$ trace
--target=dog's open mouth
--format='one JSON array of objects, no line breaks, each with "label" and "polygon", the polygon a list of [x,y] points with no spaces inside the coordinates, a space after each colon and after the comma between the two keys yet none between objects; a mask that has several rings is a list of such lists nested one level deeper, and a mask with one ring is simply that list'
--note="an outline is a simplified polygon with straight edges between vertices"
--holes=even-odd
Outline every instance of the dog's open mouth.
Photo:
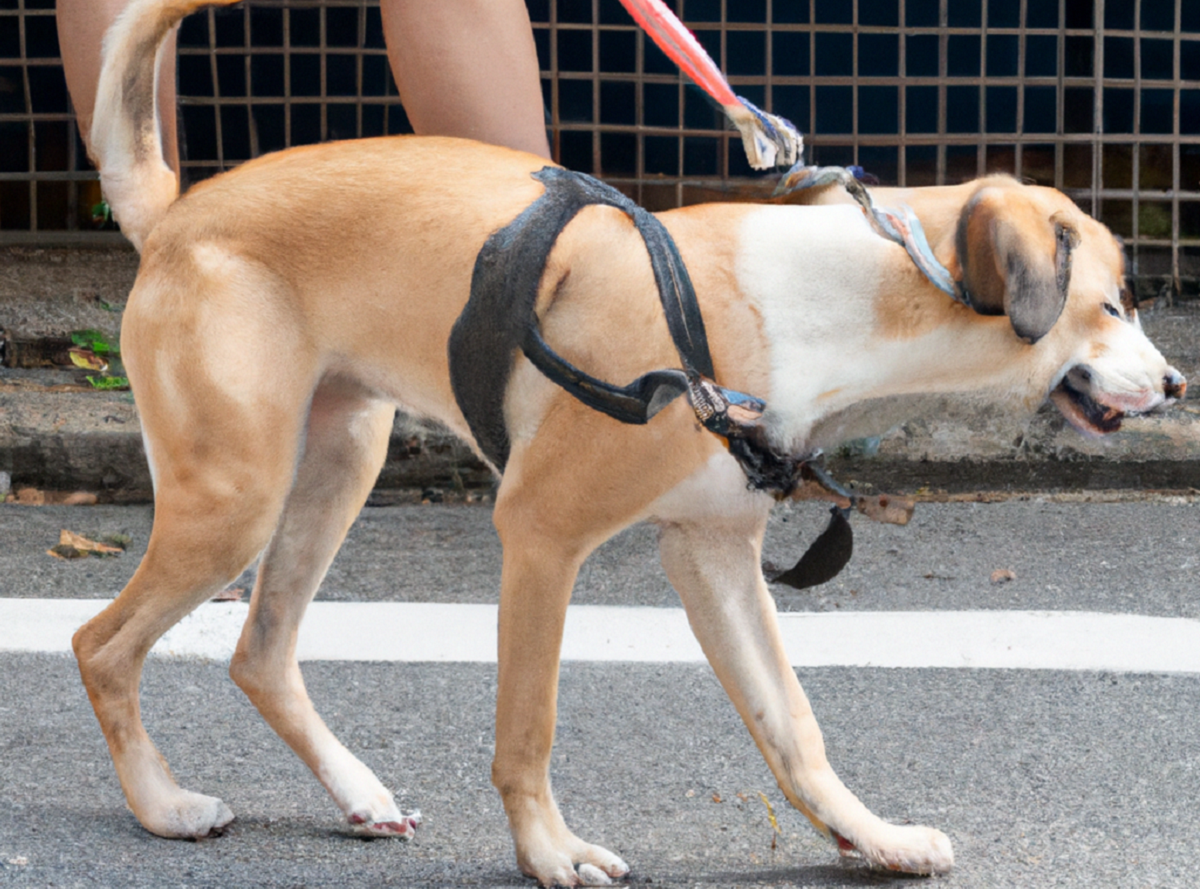
[{"label": "dog's open mouth", "polygon": [[1124,411],[1104,405],[1088,394],[1072,385],[1069,373],[1050,394],[1051,400],[1071,425],[1084,434],[1098,436],[1109,434],[1118,431],[1126,414]]}]

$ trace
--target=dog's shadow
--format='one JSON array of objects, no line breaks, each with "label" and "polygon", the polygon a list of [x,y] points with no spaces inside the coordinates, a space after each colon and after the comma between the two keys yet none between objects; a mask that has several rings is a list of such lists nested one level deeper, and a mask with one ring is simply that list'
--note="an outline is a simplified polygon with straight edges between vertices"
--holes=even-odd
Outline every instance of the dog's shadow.
[{"label": "dog's shadow", "polygon": [[[857,889],[857,887],[906,886],[918,881],[929,881],[925,875],[894,873],[871,868],[858,861],[847,861],[841,864],[835,864],[765,869],[754,868],[743,871],[719,871],[690,876],[680,880],[652,877],[652,886],[667,887],[674,885],[725,887],[729,886],[812,887],[827,887],[831,889]],[[646,883],[646,875],[635,872],[629,884],[636,885]]]}]

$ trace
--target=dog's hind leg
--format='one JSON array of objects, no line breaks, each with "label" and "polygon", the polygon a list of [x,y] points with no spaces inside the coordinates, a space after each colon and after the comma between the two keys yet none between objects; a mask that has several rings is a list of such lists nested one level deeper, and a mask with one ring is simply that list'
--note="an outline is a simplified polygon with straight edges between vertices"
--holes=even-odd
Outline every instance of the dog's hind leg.
[{"label": "dog's hind leg", "polygon": [[757,743],[786,797],[847,855],[856,850],[871,864],[889,869],[919,873],[948,872],[954,859],[946,835],[927,827],[890,825],[873,814],[843,785],[827,761],[822,737],[807,699],[786,656],[778,628],[774,603],[760,571],[760,552],[767,511],[765,507],[754,514],[732,514],[661,522],[660,551],[669,579],[681,596],[694,632],[714,670]]},{"label": "dog's hind leg", "polygon": [[306,609],[369,492],[385,458],[395,407],[372,399],[346,385],[327,380],[314,395],[298,474],[277,530],[262,559],[248,617],[230,668],[231,675],[276,732],[288,743],[325,786],[350,823],[376,835],[411,836],[418,819],[400,814],[391,795],[373,773],[337,740],[318,715],[306,691],[296,655],[297,630]]},{"label": "dog's hind leg", "polygon": [[[179,788],[142,724],[138,692],[143,663],[153,644],[167,629],[239,575],[269,541],[290,483],[299,428],[283,419],[268,405],[245,411],[206,390],[208,410],[195,410],[204,398],[174,397],[178,390],[170,389],[176,408],[145,409],[156,401],[154,375],[142,375],[148,382],[145,400],[139,394],[156,483],[154,524],[145,557],[117,599],[76,633],[72,641],[81,675],[106,739],[130,809],[149,831],[164,837],[195,838],[218,832],[234,817],[224,802]],[[294,406],[301,416],[306,395]]]}]

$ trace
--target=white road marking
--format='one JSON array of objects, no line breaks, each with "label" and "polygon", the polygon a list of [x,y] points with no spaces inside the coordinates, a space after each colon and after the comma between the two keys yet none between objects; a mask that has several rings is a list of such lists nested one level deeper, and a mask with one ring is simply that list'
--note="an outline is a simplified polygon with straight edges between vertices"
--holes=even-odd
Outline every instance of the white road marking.
[{"label": "white road marking", "polygon": [[[1200,673],[1200,620],[1082,612],[1024,611],[896,612],[783,613],[778,616],[782,637],[793,667],[856,666],[924,668],[997,668]],[[299,636],[300,660],[411,662],[496,662],[496,606],[471,604],[318,602],[312,604]],[[569,609],[563,646],[564,661],[690,663],[705,660],[680,608],[578,606]],[[71,633],[105,606],[108,600],[0,599],[0,652],[70,652]],[[210,602],[200,607],[161,639],[151,653],[157,656],[229,660],[247,612],[247,604]]]}]

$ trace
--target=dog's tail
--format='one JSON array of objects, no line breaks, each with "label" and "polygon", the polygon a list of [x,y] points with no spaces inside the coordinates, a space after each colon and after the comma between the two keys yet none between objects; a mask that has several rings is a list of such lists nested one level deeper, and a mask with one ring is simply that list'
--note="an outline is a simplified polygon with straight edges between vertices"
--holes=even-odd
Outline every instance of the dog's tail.
[{"label": "dog's tail", "polygon": [[138,250],[179,194],[179,179],[163,160],[161,126],[157,111],[157,83],[162,43],[172,27],[191,11],[207,5],[229,5],[237,0],[132,0],[107,32],[103,44],[103,63],[97,89],[90,143],[92,157],[100,171],[102,191],[123,232]]}]

